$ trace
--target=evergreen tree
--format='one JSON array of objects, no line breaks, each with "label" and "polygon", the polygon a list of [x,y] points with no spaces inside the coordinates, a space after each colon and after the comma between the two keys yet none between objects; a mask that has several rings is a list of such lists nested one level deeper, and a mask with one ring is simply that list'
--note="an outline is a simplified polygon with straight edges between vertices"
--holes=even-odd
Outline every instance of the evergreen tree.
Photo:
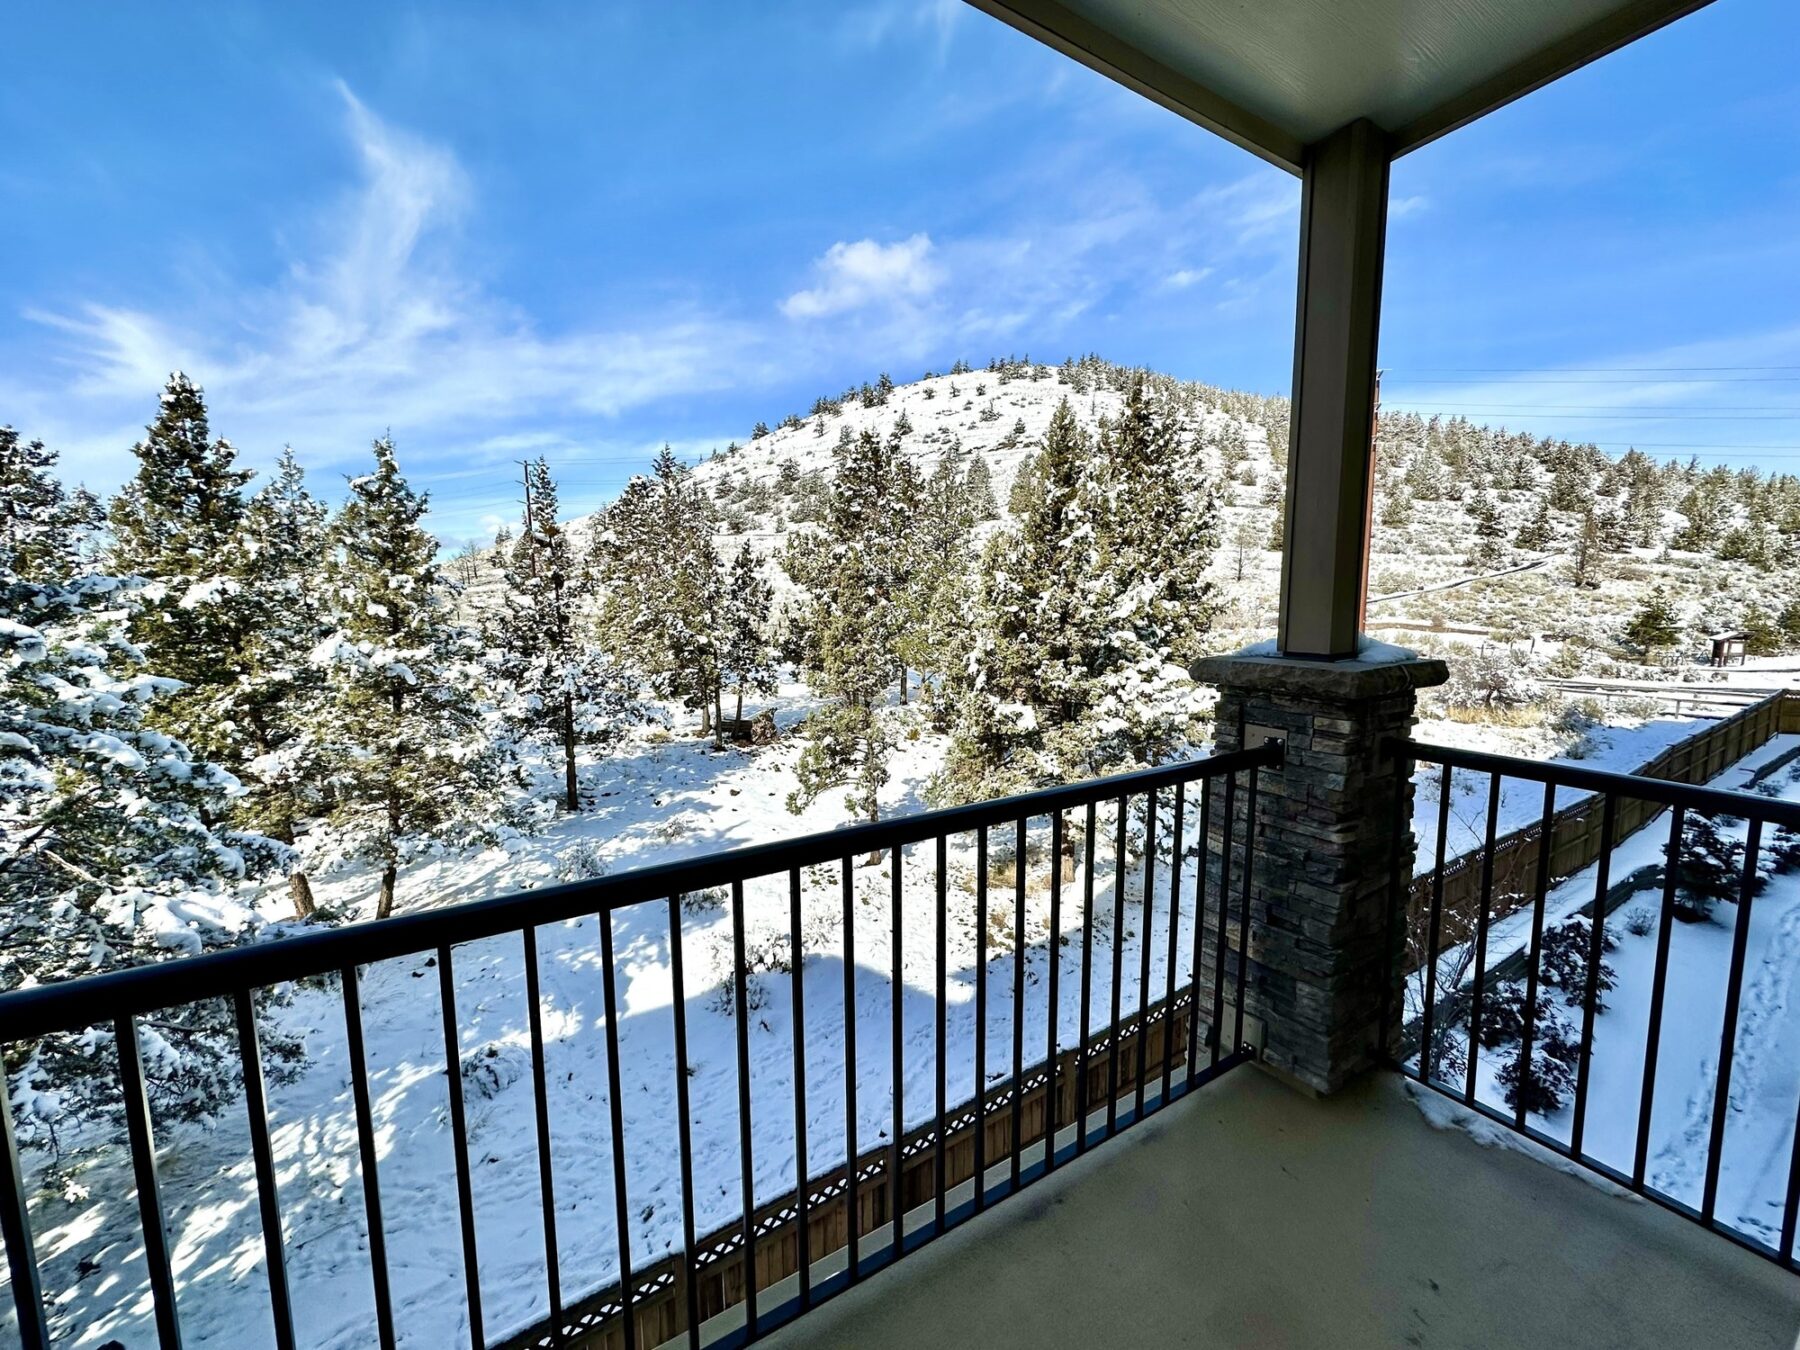
[{"label": "evergreen tree", "polygon": [[734,690],[736,701],[734,720],[742,724],[745,693],[772,695],[777,690],[777,654],[770,639],[774,605],[773,586],[764,575],[760,563],[746,541],[732,562],[726,580],[721,610],[723,625],[721,653],[721,678]]},{"label": "evergreen tree", "polygon": [[[325,693],[324,675],[308,658],[329,630],[320,593],[326,534],[326,508],[305,488],[303,472],[290,449],[284,448],[274,478],[248,502],[244,518],[241,581],[246,606],[256,617],[242,644],[239,695],[251,756],[244,768],[253,785],[239,814],[244,823],[288,845],[294,845],[303,821],[324,809],[315,734]],[[310,883],[296,852],[288,884],[297,915],[304,919],[315,911]]]},{"label": "evergreen tree", "polygon": [[202,389],[178,371],[166,382],[157,419],[134,449],[139,468],[110,505],[109,522],[113,541],[108,563],[116,574],[149,578],[129,621],[129,638],[144,649],[159,674],[182,681],[182,687],[159,703],[153,720],[200,753],[235,769],[255,753],[241,698],[250,642],[267,615],[261,598],[243,580],[253,569],[242,533],[245,505],[242,489],[252,474],[236,467],[236,451],[226,439],[212,440]]},{"label": "evergreen tree", "polygon": [[968,611],[973,531],[978,515],[965,477],[959,474],[951,455],[942,455],[921,490],[912,528],[907,534],[909,569],[904,594],[905,612],[901,630],[900,654],[903,667],[919,671],[925,695],[931,699],[935,720],[942,724],[950,707],[940,694],[962,661],[968,646]]},{"label": "evergreen tree", "polygon": [[376,918],[392,913],[399,866],[419,842],[474,840],[505,816],[500,796],[507,766],[472,696],[480,653],[468,634],[453,626],[436,556],[438,543],[421,525],[428,501],[408,485],[398,466],[391,440],[374,442],[375,470],[349,480],[350,496],[329,529],[325,603],[335,630],[314,656],[326,669],[329,696],[318,738],[333,801],[332,819],[348,856],[369,858],[382,866]]},{"label": "evergreen tree", "polygon": [[[1737,902],[1743,882],[1745,844],[1724,834],[1715,818],[1691,812],[1684,817],[1681,837],[1674,859],[1668,859],[1669,845],[1664,844],[1665,866],[1673,865],[1675,874],[1675,916],[1687,923],[1708,920],[1717,902]],[[1760,889],[1761,879],[1753,880],[1753,890]]]},{"label": "evergreen tree", "polygon": [[559,519],[557,487],[543,458],[525,465],[526,506],[521,533],[508,561],[501,610],[488,635],[488,659],[508,720],[525,734],[555,746],[562,759],[564,806],[571,813],[580,809],[577,769],[577,745],[611,743],[636,709],[631,681],[619,665],[583,638],[584,607],[593,592],[590,573],[577,563]]},{"label": "evergreen tree", "polygon": [[1468,496],[1463,508],[1469,519],[1472,541],[1467,561],[1470,567],[1486,570],[1502,566],[1506,560],[1505,530],[1504,519],[1494,499],[1484,490],[1479,489]]},{"label": "evergreen tree", "polygon": [[878,792],[886,781],[891,737],[878,712],[879,698],[898,670],[905,685],[901,651],[907,608],[909,550],[907,538],[921,492],[916,474],[895,440],[885,443],[866,429],[857,439],[840,441],[824,526],[791,536],[782,565],[806,596],[800,619],[802,655],[810,683],[827,704],[806,721],[808,742],[795,769],[800,783],[787,802],[796,813],[829,789],[850,787],[846,805],[854,815],[873,820],[878,814]]},{"label": "evergreen tree", "polygon": [[992,484],[991,475],[985,457],[977,455],[971,461],[968,467],[965,480],[965,491],[973,518],[977,521],[994,520],[999,514],[996,497]]},{"label": "evergreen tree", "polygon": [[1654,657],[1656,653],[1678,645],[1682,637],[1683,629],[1678,611],[1663,588],[1657,587],[1624,627],[1624,639],[1647,657]]},{"label": "evergreen tree", "polygon": [[1548,498],[1540,498],[1536,512],[1520,528],[1515,537],[1515,545],[1522,550],[1537,552],[1551,547],[1555,540],[1555,529],[1550,514]]},{"label": "evergreen tree", "polygon": [[[216,825],[243,790],[229,771],[193,757],[185,744],[148,724],[150,710],[179,686],[148,668],[144,651],[126,636],[127,617],[147,587],[141,580],[86,573],[84,536],[96,521],[91,506],[69,500],[53,477],[54,456],[35,441],[22,448],[9,433],[0,438],[0,757],[0,910],[6,934],[0,949],[0,991],[139,965],[234,942],[259,927],[254,911],[232,902],[224,888],[283,866],[288,851],[272,839]],[[141,1029],[151,1106],[164,1118],[196,1119],[219,1108],[237,1081],[237,1042],[230,1007],[209,1000],[170,1007]],[[121,1097],[105,1030],[8,1045],[6,1067],[14,1085],[39,1107],[19,1120],[26,1142],[53,1144],[60,1115],[115,1110]],[[273,1030],[263,1042],[272,1072],[280,1073],[300,1050],[293,1037]]]},{"label": "evergreen tree", "polygon": [[705,491],[666,445],[653,462],[651,475],[634,477],[602,518],[590,554],[601,593],[601,634],[619,660],[640,670],[655,693],[701,715],[700,734],[720,737],[715,724],[722,694],[719,648],[724,581],[714,541],[715,509]]}]

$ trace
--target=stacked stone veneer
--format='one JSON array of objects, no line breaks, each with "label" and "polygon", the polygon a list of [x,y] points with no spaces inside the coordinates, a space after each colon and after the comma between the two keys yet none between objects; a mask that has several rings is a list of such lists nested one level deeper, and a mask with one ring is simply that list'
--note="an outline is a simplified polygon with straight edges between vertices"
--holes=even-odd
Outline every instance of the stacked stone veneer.
[{"label": "stacked stone veneer", "polygon": [[[1390,904],[1412,873],[1411,831],[1398,829],[1412,812],[1411,760],[1396,748],[1411,732],[1417,689],[1445,682],[1445,663],[1406,656],[1383,662],[1323,662],[1239,655],[1202,659],[1192,673],[1220,690],[1215,736],[1218,751],[1234,750],[1272,735],[1285,742],[1284,766],[1259,772],[1254,842],[1249,846],[1250,886],[1245,1011],[1264,1026],[1263,1062],[1308,1088],[1329,1094],[1375,1061],[1387,980],[1395,983],[1384,1003],[1391,1021],[1398,1016],[1398,955],[1404,924],[1389,921]],[[1225,997],[1234,995],[1244,860],[1243,791],[1234,834]],[[1208,937],[1203,973],[1217,968],[1216,928]],[[1223,818],[1211,830],[1214,857],[1223,844]]]}]

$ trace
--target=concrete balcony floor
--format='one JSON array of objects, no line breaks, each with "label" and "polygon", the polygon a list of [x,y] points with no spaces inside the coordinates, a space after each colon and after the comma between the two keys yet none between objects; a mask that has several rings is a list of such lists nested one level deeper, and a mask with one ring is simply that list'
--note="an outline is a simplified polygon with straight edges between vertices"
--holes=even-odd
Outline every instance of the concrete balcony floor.
[{"label": "concrete balcony floor", "polygon": [[1217,1347],[1659,1347],[1794,1350],[1800,1330],[1800,1279],[1653,1204],[1612,1194],[1512,1150],[1481,1146],[1460,1131],[1433,1129],[1394,1073],[1375,1074],[1332,1100],[1312,1100],[1251,1067],[1238,1069],[772,1336],[771,1347],[871,1350],[957,1346],[1097,1349],[1125,1345]]}]

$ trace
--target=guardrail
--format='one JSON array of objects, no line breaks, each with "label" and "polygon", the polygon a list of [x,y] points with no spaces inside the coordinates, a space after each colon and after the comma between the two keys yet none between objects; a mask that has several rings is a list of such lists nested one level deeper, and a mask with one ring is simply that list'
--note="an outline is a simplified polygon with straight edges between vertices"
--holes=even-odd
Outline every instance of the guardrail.
[{"label": "guardrail", "polygon": [[[1259,769],[1280,765],[1276,744],[991,802],[911,816],[500,898],[0,994],[0,1049],[101,1023],[112,1028],[158,1342],[177,1347],[182,1333],[138,1024],[156,1009],[222,999],[236,1021],[274,1337],[282,1350],[297,1343],[253,995],[268,986],[323,976],[337,980],[350,1066],[375,1315],[374,1340],[387,1350],[400,1336],[386,1263],[380,1170],[358,967],[409,955],[434,957],[441,1003],[464,1287],[472,1347],[485,1350],[479,1253],[462,1082],[454,952],[461,943],[515,935],[523,945],[549,1318],[496,1344],[637,1347],[680,1335],[697,1348],[705,1320],[731,1313],[730,1341],[750,1341],[906,1254],[1246,1058],[1243,998],[1251,848]],[[845,1165],[821,1178],[808,1168],[801,879],[804,868],[836,866],[842,885],[845,1008],[857,1008],[858,985],[875,973],[892,982],[892,1083],[906,1082],[901,1008],[905,847],[935,846],[935,1120],[909,1133],[898,1089],[889,1143],[871,1153],[857,1149],[856,1018],[845,1018]],[[556,1188],[547,1115],[537,929],[599,914],[611,1137],[612,1168],[619,1279],[577,1296],[562,1283],[555,1227]],[[644,906],[667,908],[674,1039],[668,1081],[677,1127],[684,1241],[677,1255],[638,1266],[629,1241],[613,915]],[[714,888],[729,888],[742,1212],[727,1231],[696,1233],[681,896]],[[751,1167],[751,1133],[787,1125],[751,1119],[745,882],[784,876],[788,883],[795,1068],[795,1188],[787,1198],[758,1205]],[[986,1063],[990,831],[1010,826],[1014,837],[1011,971],[1014,1009],[1023,1007],[1027,836],[1031,821],[1047,822],[1051,863],[1047,1019],[1028,1058],[1024,1020],[1013,1016],[1010,1073],[994,1084]],[[948,839],[970,833],[977,841],[974,1076],[966,1089],[946,1081]],[[33,1350],[50,1347],[26,1186],[6,1092],[0,1092],[0,1217],[23,1344]],[[1065,919],[1061,857],[1070,813],[1084,813],[1085,873],[1080,898],[1080,1030],[1070,1047],[1060,1028]],[[856,858],[885,852],[891,854],[891,971],[858,970],[855,955]],[[1096,910],[1094,852],[1099,807],[1115,810],[1110,1016],[1090,1020]],[[1142,802],[1140,963],[1135,1011],[1120,1014],[1129,822],[1133,802]],[[1189,788],[1200,792],[1186,979],[1175,979]],[[1152,906],[1161,886],[1168,887],[1167,957],[1161,998],[1150,987]],[[1174,821],[1166,876],[1159,880],[1157,830],[1165,797]],[[792,1276],[797,1287],[771,1306],[767,1291]],[[1241,894],[1233,917],[1234,857]],[[815,1279],[836,1251],[842,1264]]]},{"label": "guardrail", "polygon": [[[1763,1202],[1781,1214],[1779,1225],[1765,1229],[1737,1223],[1719,1213],[1721,1174],[1746,985],[1746,959],[1756,899],[1764,890],[1771,860],[1783,874],[1800,867],[1800,803],[1747,793],[1410,742],[1405,752],[1417,761],[1442,765],[1435,867],[1425,878],[1429,896],[1422,913],[1398,887],[1389,920],[1402,926],[1406,949],[1418,953],[1402,973],[1403,1009],[1383,1030],[1383,1050],[1407,1075],[1544,1146],[1792,1270],[1800,1208],[1800,1100],[1784,1192]],[[1605,956],[1616,939],[1608,925],[1614,851],[1632,820],[1641,825],[1666,811],[1670,817],[1660,865],[1648,878],[1659,897],[1640,1072],[1634,1085],[1636,1115],[1629,1157],[1604,1158],[1589,1146],[1596,1023],[1607,984]],[[1704,1156],[1695,1195],[1677,1195],[1648,1176],[1665,1016],[1669,1012],[1670,956],[1679,911],[1689,920],[1717,905],[1729,906],[1732,936],[1724,970],[1723,1014],[1709,1080],[1689,1100],[1702,1100],[1705,1112]],[[1555,848],[1533,848],[1531,878],[1515,893],[1516,871],[1502,885],[1496,869],[1496,807],[1506,778],[1543,784],[1543,810],[1533,838],[1555,838],[1557,790],[1570,787],[1592,794],[1582,810],[1599,812],[1594,847],[1565,872]],[[1452,778],[1457,771],[1486,776],[1490,804],[1485,845],[1472,856],[1479,880],[1470,906],[1452,916],[1444,854]],[[1592,899],[1560,923],[1552,943],[1546,929],[1546,904],[1556,882],[1589,866],[1595,870]],[[1496,923],[1523,907],[1530,905],[1530,928],[1522,950],[1523,988],[1517,978],[1519,956],[1509,956],[1505,979],[1489,941]],[[1706,877],[1692,870],[1698,846],[1685,830],[1696,819],[1744,823],[1744,837],[1715,847]],[[1714,896],[1720,871],[1735,875],[1734,895]],[[1577,1031],[1548,996],[1554,991],[1580,1019]]]}]

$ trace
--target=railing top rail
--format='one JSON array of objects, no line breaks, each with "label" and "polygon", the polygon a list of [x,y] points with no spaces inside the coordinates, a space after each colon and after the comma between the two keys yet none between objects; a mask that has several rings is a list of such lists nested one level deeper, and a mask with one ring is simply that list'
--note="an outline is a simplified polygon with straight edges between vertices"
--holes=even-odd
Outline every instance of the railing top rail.
[{"label": "railing top rail", "polygon": [[1800,802],[1781,801],[1757,794],[1685,784],[1676,781],[1436,745],[1407,740],[1403,751],[1416,760],[1528,781],[1589,790],[1597,794],[1645,800],[1705,813],[1754,819],[1800,831]]},{"label": "railing top rail", "polygon": [[619,874],[331,929],[0,994],[0,1042],[20,1041],[170,1007],[501,935],[747,879],[771,875],[1061,811],[1281,762],[1282,744],[1269,744],[974,804],[931,811],[630,870]]}]

